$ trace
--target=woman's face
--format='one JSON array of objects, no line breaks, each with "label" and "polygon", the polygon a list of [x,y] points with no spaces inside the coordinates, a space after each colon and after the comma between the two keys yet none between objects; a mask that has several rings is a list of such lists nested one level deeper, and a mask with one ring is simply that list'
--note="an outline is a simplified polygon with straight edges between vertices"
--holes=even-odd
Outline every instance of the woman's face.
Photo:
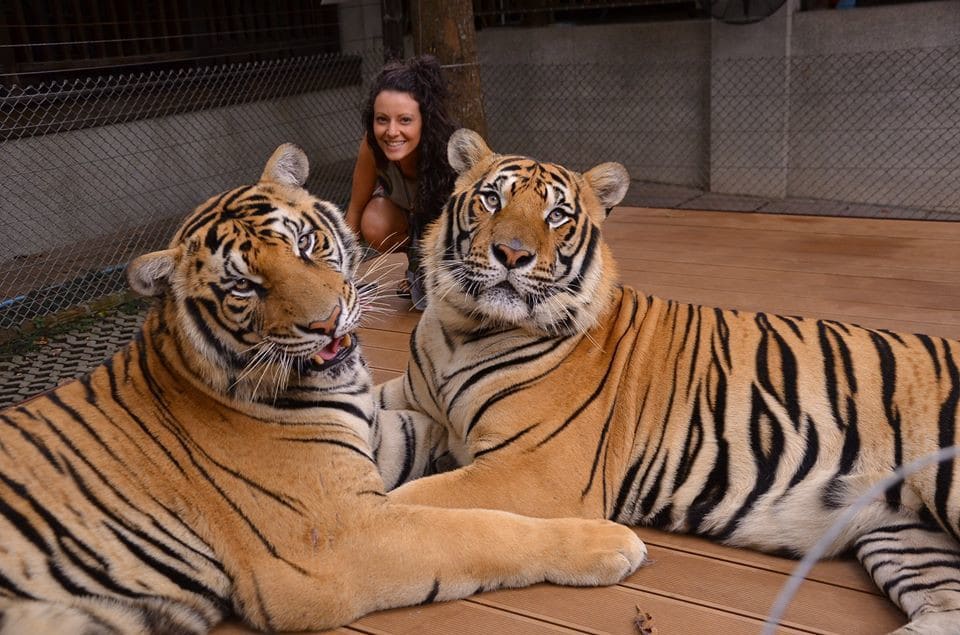
[{"label": "woman's face", "polygon": [[410,93],[390,90],[383,90],[375,97],[373,117],[373,130],[375,138],[388,160],[398,162],[411,157],[418,146],[421,138],[422,120],[419,104]]}]

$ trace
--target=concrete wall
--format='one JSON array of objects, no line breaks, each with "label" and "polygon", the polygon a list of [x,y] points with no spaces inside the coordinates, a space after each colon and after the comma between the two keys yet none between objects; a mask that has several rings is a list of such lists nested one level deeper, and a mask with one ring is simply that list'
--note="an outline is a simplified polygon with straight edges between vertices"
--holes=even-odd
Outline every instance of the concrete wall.
[{"label": "concrete wall", "polygon": [[960,0],[937,0],[908,4],[857,8],[849,10],[800,12],[793,15],[792,55],[801,56],[841,53],[861,53],[874,51],[957,46],[960,41]]},{"label": "concrete wall", "polygon": [[796,13],[793,18],[790,119],[790,165],[788,195],[797,197],[834,198],[851,202],[900,206],[960,213],[960,0],[951,0],[843,11]]},{"label": "concrete wall", "polygon": [[[294,141],[306,149],[312,168],[306,187],[320,196],[344,205],[349,195],[351,174],[361,133],[360,112],[368,78],[382,66],[379,7],[364,0],[343,0],[340,4],[342,51],[349,55],[328,66],[326,58],[299,58],[277,63],[247,65],[241,69],[221,67],[151,75],[93,78],[79,85],[47,87],[53,95],[38,95],[43,89],[17,90],[3,101],[4,120],[0,126],[0,288],[0,329],[124,289],[121,266],[138,254],[164,246],[180,220],[211,195],[257,179],[267,158],[280,143]],[[213,108],[162,117],[178,100],[202,95]],[[221,104],[253,99],[258,90],[266,94],[300,94],[216,107]],[[130,123],[110,124],[130,111],[146,117]],[[40,124],[46,134],[29,137]]]},{"label": "concrete wall", "polygon": [[495,151],[528,153],[582,170],[609,159],[623,162],[633,174],[657,181],[695,185],[702,182],[708,154],[709,96],[709,22],[689,21],[681,22],[592,26],[553,25],[541,28],[501,28],[484,30],[477,34],[490,141]]},{"label": "concrete wall", "polygon": [[360,86],[298,95],[277,100],[239,105],[3,142],[0,179],[3,184],[0,211],[0,241],[5,247],[0,263],[19,256],[43,252],[79,242],[94,240],[169,217],[183,217],[212,194],[257,179],[271,151],[283,142],[295,141],[308,152],[315,178],[322,181],[324,166],[354,159],[360,132],[359,107],[364,91]]},{"label": "concrete wall", "polygon": [[774,15],[751,25],[731,25],[716,21],[663,22],[621,25],[486,29],[478,33],[489,133],[494,149],[522,152],[584,168],[607,159],[624,162],[636,180],[704,188],[714,192],[775,198],[792,197],[828,199],[960,213],[960,0],[945,0],[880,7],[797,12],[797,0],[791,0]]},{"label": "concrete wall", "polygon": [[746,25],[711,21],[710,41],[710,120],[709,189],[714,192],[741,193],[773,198],[786,197],[789,147],[788,139],[790,91],[789,54],[792,20],[796,0],[788,0],[776,13],[757,23]]},{"label": "concrete wall", "polygon": [[[270,154],[281,142],[294,141],[305,149],[311,162],[311,176],[308,186],[319,195],[344,205],[349,192],[349,178],[361,133],[360,110],[366,95],[365,86],[356,86],[308,92],[293,96],[32,137],[7,139],[0,128],[0,244],[4,245],[0,266],[24,256],[70,250],[72,245],[106,242],[138,228],[157,225],[157,235],[139,233],[145,244],[104,246],[102,266],[125,262],[126,253],[158,247],[169,237],[162,234],[170,223],[156,225],[159,220],[183,217],[212,194],[256,179]],[[341,45],[343,52],[362,56],[362,77],[367,78],[382,64],[379,42],[381,27],[378,5],[358,0],[345,0],[339,3]],[[310,80],[312,69],[291,64],[282,67],[284,87]],[[149,109],[149,91],[138,89],[135,77],[122,93],[142,102],[141,109]],[[208,86],[211,91],[222,89],[212,80]],[[50,104],[41,103],[27,108],[49,108]],[[70,269],[69,263],[50,266]],[[7,272],[0,269],[0,284]],[[104,109],[117,108],[111,101]]]},{"label": "concrete wall", "polygon": [[[490,28],[477,33],[492,148],[505,152],[523,152],[583,169],[607,160],[621,160],[637,180],[704,188],[726,193],[832,199],[960,212],[960,0],[941,0],[906,5],[795,13],[791,4],[763,22],[740,27],[707,20],[592,26],[553,25],[539,28]],[[183,215],[209,194],[255,178],[268,153],[282,141],[295,140],[306,148],[313,164],[319,195],[342,198],[349,185],[342,173],[355,156],[363,88],[358,86],[154,119],[3,142],[0,160],[0,240],[6,248],[0,262],[99,237],[161,218]],[[370,3],[341,2],[343,44],[346,51],[366,51],[380,32],[379,13]],[[366,78],[380,66],[376,51],[363,59]],[[336,165],[338,172],[328,178],[321,174],[324,165]]]}]

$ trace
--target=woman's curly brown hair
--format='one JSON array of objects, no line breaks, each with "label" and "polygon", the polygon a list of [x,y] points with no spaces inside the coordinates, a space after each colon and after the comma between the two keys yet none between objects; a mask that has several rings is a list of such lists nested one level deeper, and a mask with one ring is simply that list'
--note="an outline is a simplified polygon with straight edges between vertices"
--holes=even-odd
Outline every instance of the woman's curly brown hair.
[{"label": "woman's curly brown hair", "polygon": [[373,81],[362,116],[367,143],[372,150],[379,169],[384,169],[389,162],[375,139],[373,131],[373,114],[376,95],[385,90],[409,93],[419,105],[422,122],[419,157],[417,169],[418,191],[415,212],[410,219],[412,236],[419,238],[424,227],[438,217],[453,188],[455,175],[447,160],[447,144],[450,136],[457,127],[446,111],[446,87],[438,60],[428,54],[402,61],[394,61],[387,63]]}]

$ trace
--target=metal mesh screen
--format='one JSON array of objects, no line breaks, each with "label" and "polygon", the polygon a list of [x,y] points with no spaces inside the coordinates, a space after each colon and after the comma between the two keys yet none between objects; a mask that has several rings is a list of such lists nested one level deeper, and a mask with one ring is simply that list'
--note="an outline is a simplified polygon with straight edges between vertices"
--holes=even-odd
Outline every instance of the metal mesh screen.
[{"label": "metal mesh screen", "polygon": [[816,56],[792,60],[788,134],[789,166],[788,194],[792,196],[829,198],[854,203],[876,204],[948,213],[960,220],[960,47],[851,54],[840,57]]},{"label": "metal mesh screen", "polygon": [[[610,160],[624,162],[635,182],[628,204],[789,212],[960,219],[960,47],[806,57],[737,59],[700,58],[650,62],[639,59],[612,59],[582,64],[480,63],[490,146],[499,151],[528,154],[582,169]],[[181,218],[210,195],[256,178],[267,156],[280,143],[291,140],[303,146],[312,162],[310,190],[343,206],[347,200],[360,131],[359,112],[369,78],[380,68],[383,52],[378,48],[355,54],[324,54],[284,60],[58,81],[26,88],[0,87],[0,232],[5,248],[0,257],[0,330],[124,289],[123,266],[133,255],[162,246]]]},{"label": "metal mesh screen", "polygon": [[635,204],[690,207],[960,220],[960,47],[783,58],[705,59],[653,64],[619,59],[602,64],[530,64],[484,65],[482,77],[491,146],[500,151],[530,154],[581,170],[611,159],[625,164],[634,180]]},{"label": "metal mesh screen", "polygon": [[516,152],[559,162],[574,169],[583,170],[604,161],[618,161],[626,165],[634,179],[699,187],[707,183],[709,92],[709,60],[656,64],[619,60],[604,64],[557,65],[517,64],[482,67],[482,78],[491,147],[500,152]]},{"label": "metal mesh screen", "polygon": [[0,328],[10,328],[32,319],[124,289],[123,266],[134,255],[163,246],[182,217],[214,193],[255,180],[272,150],[282,142],[293,141],[304,147],[312,163],[308,189],[342,205],[349,195],[350,177],[361,132],[359,111],[365,94],[365,80],[380,68],[383,53],[378,49],[355,55],[321,55],[277,61],[57,82],[25,88],[0,88],[0,232],[5,249],[0,258]]}]

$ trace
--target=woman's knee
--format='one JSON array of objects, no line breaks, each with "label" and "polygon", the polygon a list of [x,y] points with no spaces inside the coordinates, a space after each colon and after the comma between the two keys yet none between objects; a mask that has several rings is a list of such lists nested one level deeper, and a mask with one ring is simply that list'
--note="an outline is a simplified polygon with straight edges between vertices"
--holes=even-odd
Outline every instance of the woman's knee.
[{"label": "woman's knee", "polygon": [[406,244],[408,230],[407,213],[387,199],[378,196],[367,204],[361,219],[361,233],[364,239],[375,248],[383,250],[398,248]]}]

